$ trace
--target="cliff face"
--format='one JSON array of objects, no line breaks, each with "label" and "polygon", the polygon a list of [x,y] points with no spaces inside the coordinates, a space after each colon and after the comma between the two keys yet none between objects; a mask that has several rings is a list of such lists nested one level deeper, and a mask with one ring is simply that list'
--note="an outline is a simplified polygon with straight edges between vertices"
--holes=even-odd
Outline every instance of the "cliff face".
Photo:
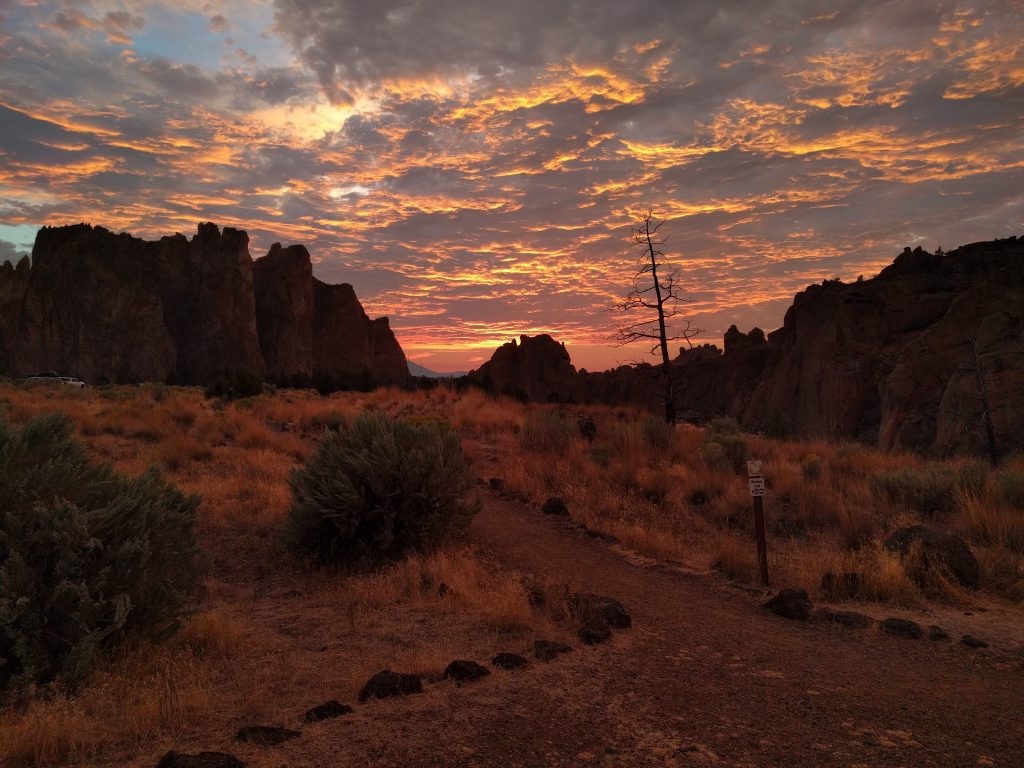
[{"label": "cliff face", "polygon": [[128,381],[173,379],[191,383],[209,382],[225,370],[244,368],[277,376],[313,375],[321,371],[313,348],[353,350],[351,339],[365,339],[367,345],[384,350],[379,356],[346,357],[344,351],[333,359],[381,381],[399,381],[408,375],[404,356],[389,329],[391,347],[381,338],[380,321],[367,320],[350,286],[351,300],[365,322],[345,325],[341,316],[321,323],[314,322],[314,281],[308,252],[301,245],[283,249],[278,245],[254,265],[248,251],[247,233],[202,223],[191,241],[179,234],[150,242],[85,224],[40,230],[33,251],[32,262],[0,270],[0,371],[18,376],[49,369],[94,380]]},{"label": "cliff face", "polygon": [[[681,417],[698,420],[728,414],[751,430],[783,430],[796,434],[858,439],[885,448],[951,453],[1003,454],[1024,448],[1024,315],[1024,239],[1013,239],[971,244],[942,255],[908,249],[875,278],[846,284],[834,280],[811,286],[796,296],[781,328],[767,336],[758,328],[745,335],[733,326],[725,335],[724,352],[710,345],[682,351],[671,364],[677,384],[677,411]],[[504,367],[543,365],[557,374],[539,370],[512,370],[501,374],[491,387],[501,392],[501,382],[548,380],[553,374],[560,383],[555,396],[605,403],[631,402],[660,409],[660,368],[651,366],[624,367],[613,371],[566,376],[570,362],[520,356],[514,362],[496,365],[503,346],[488,365],[491,380]]]}]

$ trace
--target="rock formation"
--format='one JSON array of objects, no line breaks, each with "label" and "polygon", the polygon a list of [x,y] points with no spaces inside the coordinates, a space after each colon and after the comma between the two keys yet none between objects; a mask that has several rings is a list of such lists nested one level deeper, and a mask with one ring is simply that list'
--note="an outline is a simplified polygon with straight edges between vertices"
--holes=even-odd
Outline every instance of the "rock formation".
[{"label": "rock formation", "polygon": [[[724,336],[724,351],[710,344],[682,351],[671,364],[677,383],[677,412],[684,418],[698,420],[731,415],[749,430],[856,439],[890,449],[929,451],[941,455],[960,453],[1003,455],[1024,447],[1024,326],[1024,239],[1011,238],[963,246],[955,251],[935,254],[907,249],[875,278],[846,284],[834,279],[809,287],[796,296],[781,327],[767,336],[757,327],[745,335],[733,325]],[[603,373],[575,373],[562,346],[545,336],[504,344],[489,362],[466,378],[499,392],[520,393],[536,401],[627,402],[659,408],[660,369],[651,365],[627,366]]]},{"label": "rock formation", "polygon": [[409,376],[404,355],[385,318],[370,321],[349,285],[328,286],[313,278],[309,254],[303,246],[282,247],[276,243],[266,257],[253,263],[248,250],[248,235],[242,231],[202,223],[191,240],[179,234],[151,242],[84,224],[39,230],[31,260],[0,268],[0,373],[20,376],[45,369],[81,376],[90,381],[151,381],[208,382],[227,371],[245,369],[275,377],[358,376],[381,382],[399,382]]},{"label": "rock formation", "polygon": [[550,335],[542,334],[532,337],[521,335],[519,344],[514,340],[499,347],[490,360],[464,377],[468,382],[497,393],[537,402],[565,402],[575,400],[578,383],[578,375],[563,344],[558,343]]}]

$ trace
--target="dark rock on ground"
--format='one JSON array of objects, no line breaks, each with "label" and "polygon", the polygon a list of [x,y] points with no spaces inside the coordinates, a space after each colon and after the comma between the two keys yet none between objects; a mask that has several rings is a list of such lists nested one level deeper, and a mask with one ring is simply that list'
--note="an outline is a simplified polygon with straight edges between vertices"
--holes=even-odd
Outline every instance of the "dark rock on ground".
[{"label": "dark rock on ground", "polygon": [[762,606],[775,614],[784,618],[796,620],[805,620],[809,618],[812,608],[807,592],[801,588],[784,588]]},{"label": "dark rock on ground", "polygon": [[504,486],[504,481],[500,478],[493,477],[488,480],[489,488],[493,491],[499,491],[503,490]]},{"label": "dark rock on ground", "polygon": [[491,674],[485,667],[471,660],[454,660],[446,668],[443,675],[445,679],[449,679],[459,682],[471,682],[479,680]]},{"label": "dark rock on ground", "polygon": [[258,725],[241,728],[236,735],[237,740],[261,746],[276,746],[300,736],[301,732],[277,726],[266,726]]},{"label": "dark rock on ground", "polygon": [[923,637],[923,631],[919,624],[911,620],[896,618],[889,618],[882,621],[880,625],[882,630],[888,634],[916,639]]},{"label": "dark rock on ground", "polygon": [[856,572],[849,572],[835,573],[830,571],[823,574],[821,581],[821,587],[824,594],[830,599],[842,599],[854,597],[858,594],[861,583],[861,574]]},{"label": "dark rock on ground", "polygon": [[492,664],[497,667],[505,669],[514,669],[526,666],[528,663],[527,659],[520,655],[513,653],[503,652],[497,654],[492,660]]},{"label": "dark rock on ground", "polygon": [[542,506],[542,512],[547,515],[568,516],[569,514],[567,506],[563,499],[556,497],[551,497],[546,500]]},{"label": "dark rock on ground", "polygon": [[373,699],[380,699],[398,696],[402,696],[422,692],[422,682],[419,676],[411,673],[397,673],[385,670],[374,675],[364,686],[360,692],[358,699],[360,703]]},{"label": "dark rock on ground", "polygon": [[826,607],[818,608],[814,613],[814,617],[817,619],[844,626],[851,628],[866,628],[871,626],[875,622],[872,618],[864,614],[858,612],[841,610],[836,610]]},{"label": "dark rock on ground", "polygon": [[611,638],[612,632],[611,628],[607,621],[599,617],[589,619],[578,632],[578,636],[582,642],[588,645],[594,645],[608,641]]},{"label": "dark rock on ground", "polygon": [[559,655],[571,651],[572,647],[560,642],[541,639],[534,642],[534,655],[537,660],[544,661],[550,661]]},{"label": "dark rock on ground", "polygon": [[980,578],[980,570],[978,562],[965,541],[953,535],[940,532],[921,525],[914,525],[897,530],[885,540],[884,547],[888,550],[904,556],[916,546],[920,548],[920,553],[928,565],[934,565],[962,586],[971,589],[977,589]]},{"label": "dark rock on ground", "polygon": [[233,755],[227,753],[207,751],[194,754],[178,753],[170,750],[161,758],[156,768],[244,768],[244,763]]},{"label": "dark rock on ground", "polygon": [[572,612],[584,622],[599,619],[612,628],[619,629],[625,629],[631,627],[632,623],[630,614],[626,610],[621,602],[614,598],[585,593],[576,593],[571,597],[570,604]]},{"label": "dark rock on ground", "polygon": [[990,646],[986,641],[976,638],[968,634],[966,634],[961,637],[961,644],[969,648],[975,649],[978,648],[986,648]]},{"label": "dark rock on ground", "polygon": [[927,636],[929,640],[935,641],[950,640],[950,634],[942,628],[936,625],[931,625],[928,629]]},{"label": "dark rock on ground", "polygon": [[304,719],[304,723],[312,723],[334,718],[354,712],[352,707],[341,703],[335,700],[334,699],[309,709],[305,712]]}]

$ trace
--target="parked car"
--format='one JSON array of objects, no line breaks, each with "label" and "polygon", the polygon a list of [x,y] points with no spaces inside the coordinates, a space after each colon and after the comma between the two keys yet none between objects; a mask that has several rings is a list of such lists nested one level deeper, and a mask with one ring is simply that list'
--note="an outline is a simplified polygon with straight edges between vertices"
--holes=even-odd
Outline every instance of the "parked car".
[{"label": "parked car", "polygon": [[60,384],[80,388],[85,388],[86,384],[80,379],[74,377],[60,376],[57,372],[51,371],[45,371],[26,378],[25,382]]}]

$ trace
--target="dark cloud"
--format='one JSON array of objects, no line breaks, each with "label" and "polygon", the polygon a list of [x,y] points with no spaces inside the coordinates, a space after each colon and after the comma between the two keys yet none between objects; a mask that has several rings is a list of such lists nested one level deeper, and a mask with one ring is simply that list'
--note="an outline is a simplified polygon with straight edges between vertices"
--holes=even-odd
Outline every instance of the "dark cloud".
[{"label": "dark cloud", "polygon": [[0,264],[7,262],[16,265],[21,258],[27,254],[27,250],[5,240],[0,240]]}]

